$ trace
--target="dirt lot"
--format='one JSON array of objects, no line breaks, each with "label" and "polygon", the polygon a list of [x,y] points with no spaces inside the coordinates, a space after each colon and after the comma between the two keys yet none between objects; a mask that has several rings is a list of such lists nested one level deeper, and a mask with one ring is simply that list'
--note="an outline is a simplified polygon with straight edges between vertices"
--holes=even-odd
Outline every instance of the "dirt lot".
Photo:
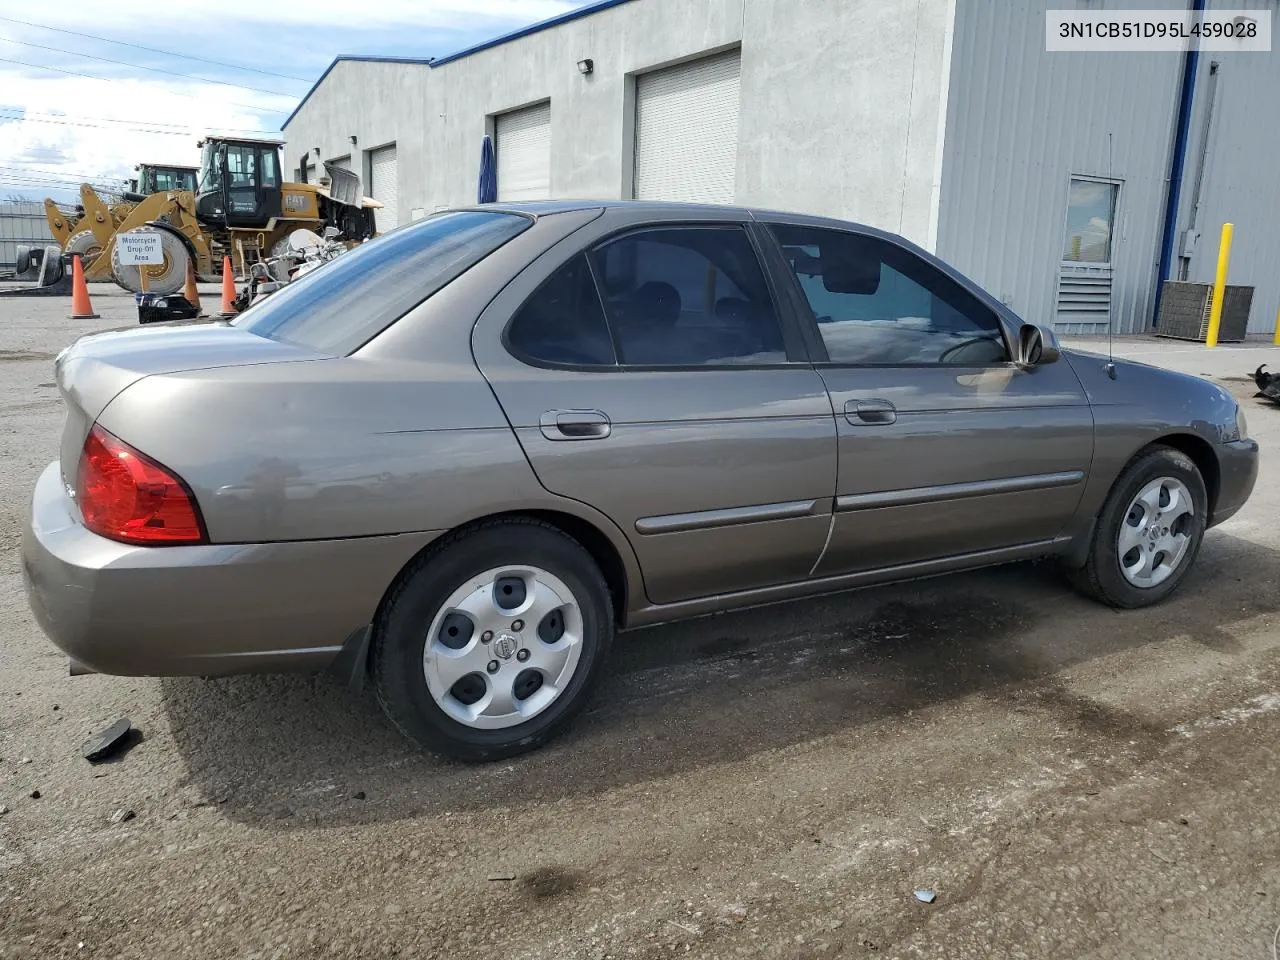
[{"label": "dirt lot", "polygon": [[[27,610],[16,557],[21,521],[37,470],[54,457],[61,417],[51,358],[74,334],[130,321],[131,301],[95,286],[101,321],[68,322],[65,301],[0,300],[0,805],[0,957],[256,958],[511,957],[1271,957],[1280,911],[1280,757],[1280,501],[1279,412],[1247,399],[1252,432],[1264,443],[1263,479],[1247,510],[1207,538],[1198,568],[1177,599],[1149,612],[1117,614],[1069,594],[1048,565],[1015,567],[657,628],[623,637],[609,681],[570,737],[512,764],[472,768],[420,756],[385,725],[370,698],[350,696],[329,678],[251,678],[217,681],[67,677],[65,659],[40,635]],[[78,757],[83,738],[124,714],[146,735],[120,762],[94,767]],[[1217,368],[1241,374],[1265,359],[1280,368],[1280,350],[1220,352]],[[1180,348],[1168,362],[1198,364],[1201,353]],[[931,906],[912,897],[918,887],[937,891]]]}]

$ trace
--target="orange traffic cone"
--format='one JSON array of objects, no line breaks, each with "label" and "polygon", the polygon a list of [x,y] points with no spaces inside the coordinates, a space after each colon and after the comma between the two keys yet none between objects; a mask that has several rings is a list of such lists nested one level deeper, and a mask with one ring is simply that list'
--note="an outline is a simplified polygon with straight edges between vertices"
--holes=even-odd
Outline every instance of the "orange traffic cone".
[{"label": "orange traffic cone", "polygon": [[184,297],[198,313],[202,312],[198,289],[196,283],[196,277],[193,260],[188,256],[187,260],[184,290]]},{"label": "orange traffic cone", "polygon": [[80,254],[75,254],[73,258],[73,269],[72,312],[69,319],[96,319],[100,316],[93,311],[91,304],[83,271]]},{"label": "orange traffic cone", "polygon": [[237,313],[234,303],[236,296],[235,282],[231,257],[225,254],[223,263],[222,280],[221,317],[234,317]]}]

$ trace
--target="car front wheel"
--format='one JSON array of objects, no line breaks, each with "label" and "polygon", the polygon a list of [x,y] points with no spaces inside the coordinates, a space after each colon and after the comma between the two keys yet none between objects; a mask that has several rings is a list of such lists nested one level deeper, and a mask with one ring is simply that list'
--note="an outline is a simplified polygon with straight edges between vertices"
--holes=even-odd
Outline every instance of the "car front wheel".
[{"label": "car front wheel", "polygon": [[1204,481],[1194,462],[1182,452],[1166,447],[1153,447],[1133,460],[1118,478],[1100,513],[1085,566],[1070,573],[1073,583],[1083,592],[1113,607],[1129,609],[1151,605],[1168,597],[1187,575],[1198,553],[1206,526],[1207,498]]},{"label": "car front wheel", "polygon": [[559,732],[584,705],[607,656],[614,631],[610,593],[595,562],[578,543],[559,530],[534,520],[501,521],[452,536],[421,560],[403,577],[380,618],[375,641],[374,672],[377,694],[384,711],[406,735],[427,749],[466,761],[496,760],[536,748]]}]

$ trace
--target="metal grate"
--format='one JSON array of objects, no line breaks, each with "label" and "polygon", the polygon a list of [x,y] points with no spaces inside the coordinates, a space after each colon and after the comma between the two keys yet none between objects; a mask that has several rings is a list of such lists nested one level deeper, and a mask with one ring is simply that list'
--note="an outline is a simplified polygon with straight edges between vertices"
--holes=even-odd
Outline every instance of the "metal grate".
[{"label": "metal grate", "polygon": [[[1213,288],[1211,284],[1180,281],[1168,281],[1163,284],[1156,332],[1158,336],[1202,342],[1206,340],[1213,299]],[[1220,342],[1237,342],[1245,340],[1254,287],[1228,285],[1225,290],[1223,309],[1218,338]]]},{"label": "metal grate", "polygon": [[1060,330],[1068,329],[1072,332],[1086,332],[1095,327],[1105,327],[1110,317],[1112,290],[1112,271],[1109,265],[1072,263],[1063,262],[1060,273],[1055,308],[1055,327]]}]

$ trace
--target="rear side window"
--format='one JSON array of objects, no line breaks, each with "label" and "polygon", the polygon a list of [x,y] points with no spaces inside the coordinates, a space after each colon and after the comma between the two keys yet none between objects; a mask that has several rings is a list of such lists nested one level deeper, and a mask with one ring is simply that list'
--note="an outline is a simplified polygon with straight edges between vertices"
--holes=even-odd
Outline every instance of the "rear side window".
[{"label": "rear side window", "polygon": [[508,345],[518,356],[537,362],[557,364],[613,365],[615,361],[614,349],[594,281],[585,256],[580,254],[550,277],[514,316],[507,334]]},{"label": "rear side window", "polygon": [[265,338],[296,344],[323,354],[347,355],[387,328],[399,318],[529,226],[533,220],[520,215],[482,211],[461,211],[440,214],[360,245],[261,301],[232,321],[234,325]]},{"label": "rear side window", "polygon": [[600,247],[593,254],[621,364],[647,366],[688,366],[785,362],[787,358],[773,300],[753,247],[742,227],[677,227],[646,230],[619,238]]}]

